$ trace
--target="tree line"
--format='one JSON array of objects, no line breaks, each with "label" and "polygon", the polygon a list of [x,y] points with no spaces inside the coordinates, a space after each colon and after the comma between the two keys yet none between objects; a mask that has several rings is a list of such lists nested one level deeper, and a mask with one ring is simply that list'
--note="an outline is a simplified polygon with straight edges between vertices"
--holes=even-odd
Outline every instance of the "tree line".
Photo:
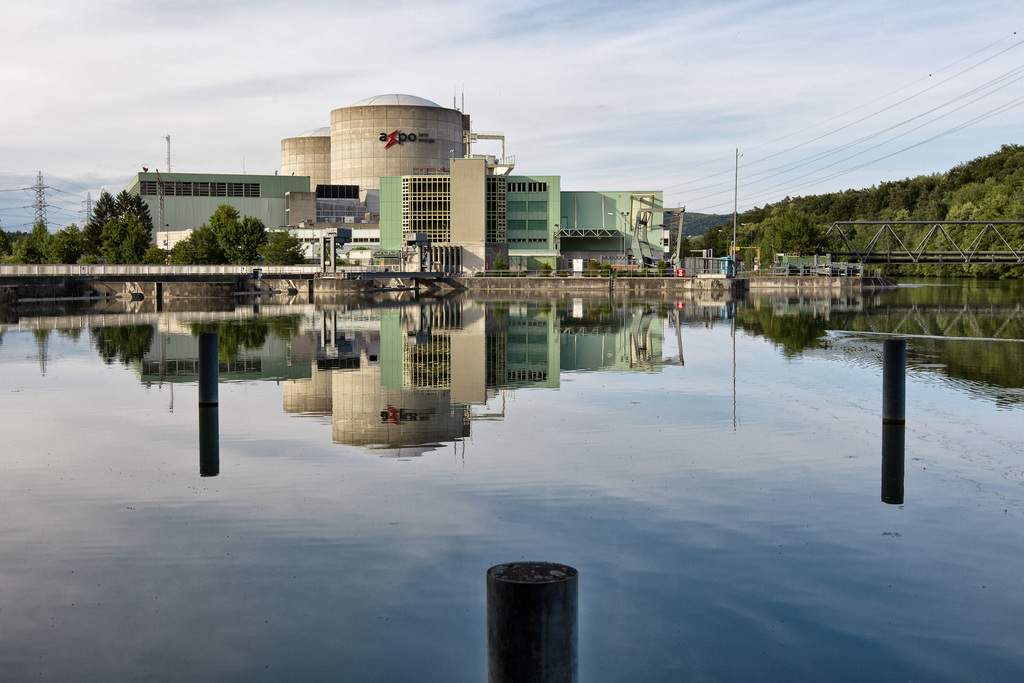
[{"label": "tree line", "polygon": [[[743,212],[737,218],[737,246],[759,247],[763,259],[771,259],[774,253],[805,253],[828,251],[823,242],[826,231],[834,222],[855,221],[965,221],[1024,220],[1024,146],[1004,144],[999,151],[961,164],[945,173],[919,176],[880,184],[865,189],[790,198]],[[1024,266],[899,266],[901,273],[909,275],[946,275],[1024,277]],[[716,255],[727,255],[732,244],[733,226],[731,217],[689,242],[690,249],[713,249]],[[1012,228],[1007,231],[1014,249],[1024,244],[1024,228]],[[913,245],[922,238],[930,226],[903,233]],[[854,238],[855,246],[864,246],[874,233],[865,231]]]},{"label": "tree line", "polygon": [[10,263],[94,264],[102,262],[111,264],[246,265],[261,263],[276,265],[293,265],[304,261],[299,240],[287,231],[268,231],[260,219],[240,215],[236,208],[226,204],[220,205],[205,223],[168,250],[153,243],[153,222],[148,207],[141,196],[122,191],[116,197],[103,190],[83,228],[73,224],[51,234],[43,223],[38,221],[28,233],[9,235],[0,228],[0,261]]}]

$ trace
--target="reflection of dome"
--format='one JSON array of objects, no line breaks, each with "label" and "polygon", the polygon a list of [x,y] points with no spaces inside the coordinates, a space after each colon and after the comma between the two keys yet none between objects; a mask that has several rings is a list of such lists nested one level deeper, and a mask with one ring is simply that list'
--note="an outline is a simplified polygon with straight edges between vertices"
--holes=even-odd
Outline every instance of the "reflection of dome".
[{"label": "reflection of dome", "polygon": [[380,457],[400,459],[416,457],[422,457],[426,454],[435,452],[445,446],[441,443],[434,443],[430,444],[425,444],[409,446],[375,445],[368,446],[369,451],[381,451],[382,453]]},{"label": "reflection of dome", "polygon": [[352,105],[353,106],[387,106],[385,105],[436,107],[440,107],[440,105],[426,99],[411,95],[405,94],[383,94],[367,98]]}]

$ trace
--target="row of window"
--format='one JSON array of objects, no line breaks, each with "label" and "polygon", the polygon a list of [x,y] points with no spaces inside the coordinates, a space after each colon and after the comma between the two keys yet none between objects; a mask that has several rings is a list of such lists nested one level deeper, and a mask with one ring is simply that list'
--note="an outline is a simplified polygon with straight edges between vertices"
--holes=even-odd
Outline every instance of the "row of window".
[{"label": "row of window", "polygon": [[522,193],[526,192],[547,193],[547,182],[537,182],[511,181],[507,183],[507,190],[509,193],[518,192]]},{"label": "row of window", "polygon": [[[206,197],[261,197],[260,183],[195,182],[168,181],[163,183],[162,195],[167,196]],[[159,183],[155,181],[140,181],[140,194],[144,196],[158,196],[160,192]]]},{"label": "row of window", "polygon": [[507,201],[507,211],[513,213],[517,212],[521,213],[530,212],[542,212],[546,213],[548,209],[548,201]]},{"label": "row of window", "polygon": [[544,220],[532,220],[511,219],[507,220],[507,230],[528,230],[547,231],[547,222]]},{"label": "row of window", "polygon": [[534,370],[530,371],[523,369],[518,370],[507,370],[507,379],[510,381],[526,381],[543,382],[548,380],[548,374],[546,371]]}]

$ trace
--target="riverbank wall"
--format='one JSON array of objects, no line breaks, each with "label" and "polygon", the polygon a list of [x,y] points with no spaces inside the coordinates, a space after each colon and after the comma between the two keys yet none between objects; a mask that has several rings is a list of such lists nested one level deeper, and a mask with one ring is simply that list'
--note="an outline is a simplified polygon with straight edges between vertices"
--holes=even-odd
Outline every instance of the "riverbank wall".
[{"label": "riverbank wall", "polygon": [[340,296],[368,296],[381,289],[415,289],[418,284],[420,294],[441,295],[464,289],[476,295],[498,295],[502,293],[528,293],[556,296],[610,296],[667,298],[696,297],[726,300],[739,297],[748,292],[765,293],[829,294],[838,292],[887,289],[896,286],[879,277],[784,277],[728,278],[721,276],[677,278],[527,276],[523,277],[465,277],[440,280],[402,281],[399,275],[392,283],[385,280],[305,277],[269,277],[212,274],[208,275],[146,276],[6,276],[0,279],[0,305],[16,305],[18,301],[65,299],[151,299],[165,301],[232,297],[242,295],[281,294],[309,301]]},{"label": "riverbank wall", "polygon": [[844,291],[860,291],[895,288],[894,284],[882,278],[873,277],[793,277],[726,278],[722,277],[654,278],[522,277],[475,277],[454,279],[471,293],[528,292],[542,294],[567,295],[581,294],[592,295],[673,297],[678,296],[724,298],[739,296],[747,292],[769,293],[778,292],[829,294]]},{"label": "riverbank wall", "polygon": [[280,293],[309,298],[372,293],[375,281],[304,277],[275,277],[267,278],[217,274],[211,275],[142,276],[102,276],[98,277],[29,275],[0,277],[0,305],[14,306],[20,301],[75,299],[151,299],[163,301],[220,298],[230,298],[236,296]]}]

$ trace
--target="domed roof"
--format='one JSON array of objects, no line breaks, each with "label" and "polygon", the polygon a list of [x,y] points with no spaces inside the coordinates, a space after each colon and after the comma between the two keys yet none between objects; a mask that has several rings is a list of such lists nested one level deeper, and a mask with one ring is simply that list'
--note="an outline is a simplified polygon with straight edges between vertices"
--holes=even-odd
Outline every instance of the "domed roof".
[{"label": "domed roof", "polygon": [[320,127],[318,128],[312,129],[301,134],[295,137],[331,137],[331,131],[330,127]]},{"label": "domed roof", "polygon": [[383,94],[367,98],[356,103],[350,106],[382,106],[389,105],[435,107],[440,108],[440,105],[426,99],[411,95],[405,94]]}]

